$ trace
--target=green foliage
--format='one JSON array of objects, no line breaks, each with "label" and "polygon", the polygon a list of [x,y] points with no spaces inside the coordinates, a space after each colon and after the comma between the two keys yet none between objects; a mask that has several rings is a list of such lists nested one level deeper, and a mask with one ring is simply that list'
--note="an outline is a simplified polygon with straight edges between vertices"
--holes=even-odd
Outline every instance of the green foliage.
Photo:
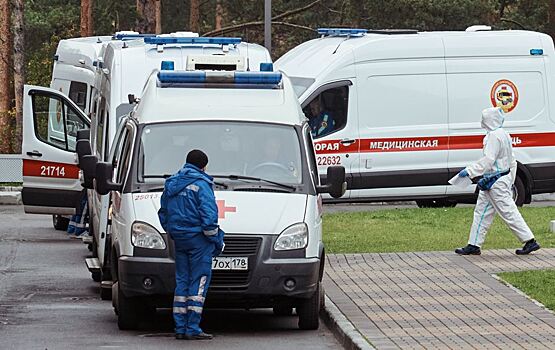
[{"label": "green foliage", "polygon": [[[323,237],[327,250],[331,253],[389,252],[453,250],[458,247],[466,245],[473,215],[473,208],[466,208],[410,209],[398,209],[367,212],[328,214],[324,216],[324,230]],[[548,227],[549,218],[555,217],[555,209],[551,207],[523,207],[521,213],[543,247],[555,247],[555,235],[549,232]],[[498,216],[488,234],[483,249],[515,248],[521,245]]]},{"label": "green foliage", "polygon": [[511,272],[501,273],[498,275],[505,281],[519,289],[532,298],[538,301],[551,310],[555,311],[555,270],[540,270],[536,271]]}]

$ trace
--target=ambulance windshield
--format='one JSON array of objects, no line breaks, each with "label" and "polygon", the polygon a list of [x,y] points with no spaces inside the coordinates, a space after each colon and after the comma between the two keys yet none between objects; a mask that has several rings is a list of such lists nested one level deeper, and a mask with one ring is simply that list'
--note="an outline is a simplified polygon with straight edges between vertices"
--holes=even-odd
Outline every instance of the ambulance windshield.
[{"label": "ambulance windshield", "polygon": [[232,175],[256,177],[285,184],[302,184],[301,150],[298,136],[294,127],[271,124],[236,122],[184,122],[180,123],[154,124],[145,126],[142,132],[139,153],[139,182],[158,182],[165,177],[178,171],[184,164],[187,153],[193,149],[200,149],[208,155],[209,162],[206,170],[208,174],[221,176]]}]

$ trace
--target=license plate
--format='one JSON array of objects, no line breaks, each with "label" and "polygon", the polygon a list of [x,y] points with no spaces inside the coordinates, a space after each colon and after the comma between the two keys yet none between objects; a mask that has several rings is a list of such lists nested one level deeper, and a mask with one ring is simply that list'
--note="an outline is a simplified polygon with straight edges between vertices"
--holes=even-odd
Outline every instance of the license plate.
[{"label": "license plate", "polygon": [[213,257],[212,266],[212,270],[248,270],[248,257]]}]

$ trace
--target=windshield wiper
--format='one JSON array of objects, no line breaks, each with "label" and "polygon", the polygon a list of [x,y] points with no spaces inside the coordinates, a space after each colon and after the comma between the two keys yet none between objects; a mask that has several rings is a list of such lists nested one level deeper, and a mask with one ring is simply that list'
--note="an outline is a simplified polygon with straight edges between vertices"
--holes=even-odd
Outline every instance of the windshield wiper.
[{"label": "windshield wiper", "polygon": [[237,175],[231,174],[233,175],[210,175],[214,178],[224,178],[232,180],[245,180],[260,181],[285,188],[295,191],[297,187],[289,185],[288,185],[273,181],[261,178],[246,176],[241,175]]},{"label": "windshield wiper", "polygon": [[[172,176],[172,174],[166,174],[162,175],[147,175],[141,176],[144,178],[161,178],[166,179]],[[229,186],[224,183],[216,182],[215,182],[213,183],[225,189],[229,188],[227,187]],[[151,191],[150,189],[149,192]]]}]

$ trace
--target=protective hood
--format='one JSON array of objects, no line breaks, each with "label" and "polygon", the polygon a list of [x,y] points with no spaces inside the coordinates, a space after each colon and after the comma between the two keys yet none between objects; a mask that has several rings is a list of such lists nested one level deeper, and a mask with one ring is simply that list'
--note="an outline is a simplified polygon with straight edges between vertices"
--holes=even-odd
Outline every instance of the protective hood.
[{"label": "protective hood", "polygon": [[165,185],[166,192],[169,197],[173,197],[179,193],[186,187],[192,183],[200,179],[205,181],[212,185],[213,179],[197,167],[191,164],[185,164],[185,166],[176,173],[167,179]]},{"label": "protective hood", "polygon": [[487,132],[492,131],[497,129],[503,126],[504,120],[504,114],[500,107],[492,107],[482,110],[482,116],[481,125]]}]

